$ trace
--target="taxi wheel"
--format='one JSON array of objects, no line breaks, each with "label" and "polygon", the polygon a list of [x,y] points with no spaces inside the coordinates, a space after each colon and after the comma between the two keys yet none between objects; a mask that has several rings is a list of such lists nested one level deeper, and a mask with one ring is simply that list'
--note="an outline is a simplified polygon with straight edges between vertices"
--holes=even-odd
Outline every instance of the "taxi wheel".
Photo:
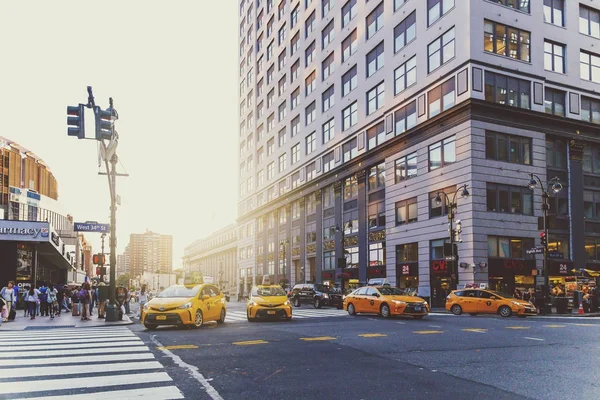
[{"label": "taxi wheel", "polygon": [[319,299],[315,299],[314,303],[313,305],[315,309],[320,309],[322,306]]},{"label": "taxi wheel", "polygon": [[476,313],[468,313],[472,316],[475,316],[479,314]]},{"label": "taxi wheel", "polygon": [[499,314],[503,317],[510,317],[512,313],[512,310],[507,306],[503,306],[498,310]]},{"label": "taxi wheel", "polygon": [[157,329],[157,325],[149,324],[144,324],[145,328],[149,330],[155,330]]},{"label": "taxi wheel", "polygon": [[293,301],[293,305],[296,307],[300,307],[301,305],[300,300],[297,298],[296,297]]},{"label": "taxi wheel", "polygon": [[203,316],[202,311],[198,309],[196,312],[195,316],[194,325],[195,327],[200,328],[203,324]]},{"label": "taxi wheel", "polygon": [[223,324],[225,321],[226,316],[226,312],[224,308],[222,308],[220,313],[220,317],[217,321],[218,324]]},{"label": "taxi wheel", "polygon": [[380,315],[384,318],[389,318],[391,314],[390,311],[389,305],[385,303],[381,305],[380,310]]},{"label": "taxi wheel", "polygon": [[349,303],[347,307],[348,314],[350,315],[354,315],[356,314],[354,305],[351,303]]},{"label": "taxi wheel", "polygon": [[458,315],[462,314],[462,309],[460,305],[456,304],[451,307],[451,311],[454,315]]}]

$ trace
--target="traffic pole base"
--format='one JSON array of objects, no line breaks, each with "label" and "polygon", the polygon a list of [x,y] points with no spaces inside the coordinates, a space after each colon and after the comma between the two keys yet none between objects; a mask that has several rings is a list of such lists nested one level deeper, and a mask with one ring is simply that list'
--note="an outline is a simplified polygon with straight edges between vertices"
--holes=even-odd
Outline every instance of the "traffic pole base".
[{"label": "traffic pole base", "polygon": [[105,322],[116,322],[119,320],[118,317],[118,311],[119,311],[116,305],[114,305],[110,304],[106,306],[105,314],[106,318],[105,317]]}]

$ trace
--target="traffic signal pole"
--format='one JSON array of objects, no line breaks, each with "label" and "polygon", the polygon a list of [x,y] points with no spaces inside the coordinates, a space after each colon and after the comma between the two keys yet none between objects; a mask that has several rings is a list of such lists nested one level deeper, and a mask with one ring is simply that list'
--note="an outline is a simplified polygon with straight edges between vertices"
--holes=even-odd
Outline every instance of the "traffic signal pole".
[{"label": "traffic signal pole", "polygon": [[[117,155],[113,154],[110,161],[111,165],[109,177],[109,181],[111,200],[110,236],[110,291],[109,304],[106,308],[106,321],[109,322],[118,320],[118,310],[116,302],[116,230],[116,165],[118,161]],[[106,169],[108,175],[109,171],[108,160],[105,160]]]}]

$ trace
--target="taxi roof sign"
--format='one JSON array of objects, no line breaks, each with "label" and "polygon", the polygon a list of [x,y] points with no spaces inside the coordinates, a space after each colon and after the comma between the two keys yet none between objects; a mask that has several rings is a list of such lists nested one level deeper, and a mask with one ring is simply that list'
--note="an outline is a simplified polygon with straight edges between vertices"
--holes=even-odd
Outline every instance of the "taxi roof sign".
[{"label": "taxi roof sign", "polygon": [[197,272],[194,272],[184,278],[184,285],[194,285],[203,284],[204,280],[202,274],[201,274]]},{"label": "taxi roof sign", "polygon": [[369,286],[391,286],[390,282],[389,281],[387,278],[372,278],[371,280],[370,278],[367,284]]}]

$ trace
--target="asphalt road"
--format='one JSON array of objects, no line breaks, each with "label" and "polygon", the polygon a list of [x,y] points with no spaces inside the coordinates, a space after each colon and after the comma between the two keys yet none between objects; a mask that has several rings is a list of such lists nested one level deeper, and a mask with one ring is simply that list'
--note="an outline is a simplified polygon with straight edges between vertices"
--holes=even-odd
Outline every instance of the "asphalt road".
[{"label": "asphalt road", "polygon": [[[218,326],[212,324],[199,329],[160,328],[156,331],[146,331],[139,323],[132,328],[150,347],[187,399],[315,399],[319,398],[370,399],[463,399],[471,397],[482,399],[600,399],[600,318],[504,318],[493,316],[460,316],[432,314],[420,321],[409,319],[385,319],[365,315],[299,319],[288,322],[233,322]],[[242,304],[228,303],[230,313],[244,309]]]}]

